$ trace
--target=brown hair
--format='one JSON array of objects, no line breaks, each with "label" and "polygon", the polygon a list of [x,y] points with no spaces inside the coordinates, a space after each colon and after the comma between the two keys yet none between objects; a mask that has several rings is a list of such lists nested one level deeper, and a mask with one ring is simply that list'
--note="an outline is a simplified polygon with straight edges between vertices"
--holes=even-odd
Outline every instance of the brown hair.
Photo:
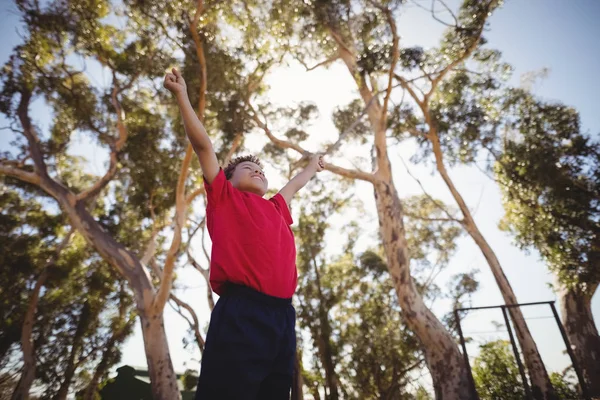
[{"label": "brown hair", "polygon": [[237,157],[230,162],[224,170],[224,173],[227,180],[230,180],[234,173],[235,169],[240,163],[247,162],[251,162],[256,164],[260,167],[263,168],[263,167],[260,161],[256,156],[252,155],[247,155],[245,156]]}]

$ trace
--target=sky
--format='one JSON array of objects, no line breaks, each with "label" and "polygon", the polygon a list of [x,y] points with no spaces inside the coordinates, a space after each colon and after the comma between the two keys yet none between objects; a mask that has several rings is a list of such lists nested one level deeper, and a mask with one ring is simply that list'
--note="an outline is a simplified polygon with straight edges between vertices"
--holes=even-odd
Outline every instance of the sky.
[{"label": "sky", "polygon": [[[503,59],[516,68],[510,84],[519,85],[521,74],[549,67],[550,74],[534,86],[535,93],[545,99],[564,102],[580,111],[583,129],[597,138],[600,130],[597,95],[600,91],[600,85],[596,74],[600,59],[600,27],[592,20],[600,14],[600,2],[593,0],[509,0],[490,18],[490,31],[485,33],[489,46],[503,52]],[[459,167],[450,169],[450,175],[474,212],[475,219],[486,239],[491,243],[518,298],[520,303],[557,300],[549,286],[553,279],[535,251],[525,252],[514,246],[511,237],[497,228],[503,213],[499,190],[496,185],[476,168]],[[266,79],[271,89],[266,93],[272,103],[293,105],[301,101],[311,101],[319,105],[320,117],[308,131],[313,135],[335,138],[336,132],[330,120],[331,111],[357,97],[350,75],[341,64],[333,64],[331,68],[306,72],[301,66],[293,64],[274,70]],[[459,240],[458,250],[449,267],[439,277],[437,282],[443,289],[451,274],[479,269],[480,290],[472,297],[472,306],[500,305],[502,299],[484,258],[470,238],[465,236]],[[422,193],[420,187],[407,172],[401,160],[406,160],[412,174],[419,178],[430,194],[452,205],[452,200],[443,182],[434,174],[432,165],[412,165],[408,161],[415,148],[409,143],[393,147],[390,152],[395,182],[401,197]],[[548,307],[534,306],[523,310],[543,358],[549,370],[560,371],[569,364],[559,332]],[[443,27],[433,21],[428,13],[408,3],[397,23],[402,46],[420,45],[426,48],[436,45]],[[477,344],[496,338],[509,338],[504,331],[497,332],[492,321],[503,321],[499,310],[473,312],[464,320],[463,331],[474,339],[467,349],[472,357],[477,351]],[[175,369],[180,372],[187,368],[198,369],[199,353],[183,348],[182,334],[185,330],[185,322],[167,307],[165,322]],[[204,323],[208,323],[208,310],[204,298],[205,282],[201,276],[189,268],[178,270],[180,280],[178,294],[193,304]],[[5,12],[15,7],[5,0],[0,0],[0,62],[4,63],[19,40],[15,31],[18,21],[14,14]],[[356,193],[364,202],[368,212],[361,224],[365,230],[365,247],[369,244],[368,237],[378,228],[371,188],[359,182]],[[143,367],[145,363],[140,327],[126,343],[122,363]],[[90,152],[83,137],[71,151],[88,157],[93,172],[102,173],[106,156],[101,150]],[[35,117],[43,128],[49,119],[39,104],[33,107]],[[439,318],[451,309],[447,301],[438,301],[432,307]],[[596,321],[600,320],[600,295],[595,295],[592,306]],[[339,247],[332,233],[327,240],[328,251],[334,254]],[[0,131],[0,147],[4,148],[9,143],[5,131]],[[251,146],[259,147],[261,142],[257,137]],[[98,82],[105,82],[108,77],[98,76]],[[309,150],[320,150],[309,143]],[[458,1],[448,1],[451,6]]]}]

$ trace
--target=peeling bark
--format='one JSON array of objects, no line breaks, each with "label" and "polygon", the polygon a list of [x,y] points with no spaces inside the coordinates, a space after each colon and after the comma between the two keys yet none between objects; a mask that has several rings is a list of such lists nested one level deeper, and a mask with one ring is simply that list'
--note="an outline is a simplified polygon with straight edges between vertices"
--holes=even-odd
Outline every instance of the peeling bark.
[{"label": "peeling bark", "polygon": [[[428,136],[433,146],[437,169],[459,207],[463,217],[461,224],[477,245],[487,261],[506,305],[519,304],[516,296],[507,278],[495,253],[477,226],[468,207],[462,196],[456,188],[445,167],[441,146],[435,128],[431,124]],[[538,349],[519,307],[509,307],[509,311],[523,355],[531,383],[531,389],[533,396],[536,400],[558,400],[551,383],[549,376]]]},{"label": "peeling bark", "polygon": [[30,297],[27,311],[24,318],[21,333],[21,344],[23,355],[23,371],[11,398],[13,400],[25,400],[29,399],[29,393],[36,374],[36,369],[35,348],[32,336],[34,323],[41,290],[45,283],[48,277],[48,268],[53,264],[70,241],[73,231],[71,230],[57,247],[54,253],[44,266],[42,271],[37,280]]},{"label": "peeling bark", "polygon": [[48,276],[48,271],[46,267],[38,278],[30,299],[27,312],[24,319],[21,336],[21,344],[23,355],[23,369],[20,378],[11,398],[13,400],[28,400],[31,387],[35,378],[36,370],[36,365],[34,344],[32,338],[33,326],[35,321],[35,317],[40,291]]},{"label": "peeling bark", "polygon": [[147,314],[143,313],[139,309],[143,337],[149,375],[152,385],[153,398],[163,400],[180,399],[180,393],[178,389],[176,376],[171,359],[168,346],[167,338],[164,327],[164,322],[162,313]]},{"label": "peeling bark", "polygon": [[[153,309],[159,309],[162,315],[162,308],[156,307],[155,302],[156,297],[154,288],[139,258],[119,243],[103,229],[86,208],[85,201],[80,199],[60,182],[49,176],[41,148],[40,142],[34,130],[28,111],[32,93],[24,89],[22,93],[17,113],[23,129],[23,135],[27,138],[29,152],[34,165],[35,173],[25,173],[29,175],[24,177],[19,173],[13,173],[11,169],[0,168],[0,172],[39,186],[44,191],[56,200],[74,228],[83,236],[87,243],[91,246],[126,279],[133,292],[137,307],[140,315],[145,315]],[[151,383],[155,400],[175,400],[181,398],[177,386],[176,377],[172,368],[164,327],[160,316],[161,323],[157,325],[152,325],[152,334],[144,334],[146,353],[150,368],[154,373]],[[159,346],[149,345],[148,341],[163,343]],[[155,361],[163,363],[156,368],[150,364]],[[162,294],[168,293],[167,287],[163,287]],[[155,319],[160,317],[154,312]]]},{"label": "peeling bark", "polygon": [[403,316],[408,326],[416,335],[420,341],[425,355],[425,359],[433,379],[436,399],[453,400],[465,400],[473,398],[467,369],[463,357],[451,335],[426,305],[417,291],[410,274],[409,255],[402,217],[402,206],[395,187],[392,182],[381,182],[375,186],[375,194],[380,227],[383,239],[385,252],[388,260],[388,268],[403,312]]},{"label": "peeling bark", "polygon": [[313,267],[315,271],[317,289],[319,294],[319,305],[318,307],[319,329],[317,341],[319,350],[319,354],[325,373],[325,382],[328,394],[327,400],[339,400],[338,385],[338,380],[333,359],[333,350],[331,344],[331,324],[330,326],[328,311],[325,307],[325,299],[321,287],[319,268],[313,257]]},{"label": "peeling bark", "polygon": [[591,309],[591,299],[598,285],[590,285],[587,291],[577,288],[562,288],[559,292],[560,304],[563,324],[573,351],[575,356],[575,360],[582,371],[590,395],[594,398],[600,398],[600,337],[596,327]]},{"label": "peeling bark", "polygon": [[70,354],[66,366],[63,378],[58,392],[55,398],[57,400],[67,400],[68,391],[77,368],[79,364],[77,360],[81,357],[81,353],[83,345],[84,334],[90,322],[91,316],[91,312],[89,304],[86,302],[83,307],[77,325],[76,331],[74,336]]},{"label": "peeling bark", "polygon": [[296,351],[294,362],[294,367],[292,385],[291,396],[291,400],[304,400],[303,389],[304,383],[302,373],[302,365],[300,359],[300,352]]}]

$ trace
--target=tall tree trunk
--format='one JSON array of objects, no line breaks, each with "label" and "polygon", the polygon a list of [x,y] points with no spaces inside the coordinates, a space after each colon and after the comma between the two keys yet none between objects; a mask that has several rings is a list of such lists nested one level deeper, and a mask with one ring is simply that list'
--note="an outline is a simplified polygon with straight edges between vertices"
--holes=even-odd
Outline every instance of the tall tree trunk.
[{"label": "tall tree trunk", "polygon": [[589,286],[585,291],[578,288],[560,288],[559,295],[563,324],[571,345],[577,363],[582,372],[591,396],[595,398],[600,398],[600,337],[596,328],[591,308],[591,298],[599,285],[587,285]]},{"label": "tall tree trunk", "polygon": [[304,400],[303,389],[304,384],[303,380],[301,359],[300,361],[301,354],[297,348],[294,361],[294,365],[292,385],[291,394],[291,400]]},{"label": "tall tree trunk", "polygon": [[65,199],[61,196],[57,196],[70,219],[72,224],[99,253],[106,260],[116,267],[127,280],[133,292],[140,317],[148,314],[152,315],[152,323],[141,318],[144,343],[147,361],[149,366],[152,390],[155,400],[175,400],[180,399],[180,393],[177,387],[177,381],[171,361],[163,323],[162,308],[157,309],[154,307],[155,291],[145,270],[138,259],[103,230],[80,202],[76,202],[74,208],[70,203],[71,196],[65,195]]},{"label": "tall tree trunk", "polygon": [[[432,144],[438,171],[449,189],[463,216],[461,223],[480,249],[486,259],[506,304],[518,304],[517,299],[495,253],[478,228],[462,196],[456,188],[445,167],[440,143],[434,124],[430,124],[430,129],[428,137]],[[510,307],[509,312],[513,322],[531,382],[532,394],[536,400],[555,400],[557,397],[551,384],[550,379],[535,342],[529,330],[522,313],[520,307]]]},{"label": "tall tree trunk", "polygon": [[91,379],[87,386],[83,395],[83,400],[94,400],[101,377],[107,372],[108,368],[108,362],[109,358],[105,355],[110,351],[111,351],[110,347],[114,346],[114,342],[111,338],[107,344],[107,348],[100,362],[97,366]]},{"label": "tall tree trunk", "polygon": [[84,335],[87,328],[91,320],[92,314],[89,303],[85,302],[83,307],[77,325],[76,331],[74,336],[71,350],[64,374],[63,379],[58,392],[55,398],[57,400],[66,400],[67,398],[69,388],[76,370],[79,364],[80,363],[75,360],[80,358],[82,351]]},{"label": "tall tree trunk", "polygon": [[97,366],[91,379],[85,390],[83,397],[83,400],[94,400],[96,392],[102,376],[104,376],[108,369],[114,362],[112,355],[116,347],[117,343],[122,343],[129,331],[126,323],[122,328],[114,332],[113,333],[106,344],[101,360]]},{"label": "tall tree trunk", "polygon": [[388,268],[403,312],[403,316],[408,326],[417,336],[423,348],[427,365],[432,376],[436,399],[441,400],[464,400],[473,399],[469,375],[463,357],[451,335],[426,305],[415,287],[410,273],[409,256],[404,228],[402,206],[393,182],[380,182],[375,185],[375,195],[380,227],[384,243],[384,247],[388,262]]},{"label": "tall tree trunk", "polygon": [[370,126],[374,134],[375,153],[374,158],[376,169],[372,179],[366,178],[373,184],[379,223],[388,265],[388,269],[402,309],[405,321],[421,342],[427,364],[432,377],[435,392],[437,400],[468,400],[473,398],[471,381],[462,355],[452,336],[426,305],[414,285],[410,271],[410,260],[403,222],[403,209],[393,180],[391,166],[387,150],[387,139],[386,135],[388,114],[387,107],[391,92],[393,72],[399,56],[398,47],[399,37],[389,9],[387,15],[394,38],[394,42],[390,75],[386,95],[382,105],[366,82],[367,76],[359,71],[357,60],[357,55],[352,45],[345,43],[335,26],[328,26],[333,40],[338,43],[339,54],[355,82],[366,108]]},{"label": "tall tree trunk", "polygon": [[164,327],[164,323],[162,311],[154,314],[144,313],[140,311],[140,319],[144,341],[144,345],[147,361],[149,376],[152,383],[152,387],[153,395],[155,400],[161,400],[180,399],[180,395],[177,384],[177,380],[169,352],[167,338]]},{"label": "tall tree trunk", "polygon": [[339,400],[339,393],[337,384],[338,380],[333,359],[333,350],[331,344],[331,332],[332,330],[330,325],[328,311],[325,307],[325,301],[320,282],[320,275],[318,266],[316,261],[313,257],[312,263],[315,271],[316,283],[319,295],[319,304],[318,308],[319,324],[319,329],[317,341],[321,361],[325,370],[325,382],[327,390],[325,393],[325,400]]},{"label": "tall tree trunk", "polygon": [[32,335],[34,322],[41,289],[45,282],[48,276],[48,269],[44,268],[37,281],[31,294],[29,303],[22,327],[21,340],[21,344],[23,355],[23,370],[20,378],[11,398],[13,400],[28,400],[31,387],[35,378],[36,370],[35,350]]},{"label": "tall tree trunk", "polygon": [[31,294],[27,311],[24,318],[21,333],[21,344],[23,355],[23,371],[16,387],[12,395],[12,400],[27,400],[29,397],[29,392],[35,378],[36,371],[35,348],[32,336],[34,323],[41,290],[48,277],[48,268],[55,263],[60,254],[70,241],[73,230],[69,232],[57,247],[54,253],[46,263],[43,268],[41,273],[38,278]]},{"label": "tall tree trunk", "polygon": [[[21,97],[17,111],[24,134],[28,141],[30,155],[34,165],[34,173],[17,169],[4,167],[0,170],[8,175],[37,186],[56,200],[69,219],[71,226],[76,229],[93,248],[125,278],[133,291],[137,307],[140,315],[153,315],[154,321],[158,320],[162,323],[152,325],[152,335],[144,335],[146,354],[149,363],[163,361],[163,364],[149,367],[153,372],[151,384],[155,400],[176,400],[180,398],[175,375],[170,359],[162,318],[162,312],[170,290],[170,274],[158,291],[154,289],[149,275],[139,258],[109,235],[87,210],[86,203],[89,199],[73,193],[65,185],[51,177],[48,173],[40,141],[31,122],[28,109],[32,94],[28,88],[21,91]],[[180,175],[180,181],[184,181],[191,156],[191,152],[189,144]],[[176,196],[181,198],[183,184],[179,181]],[[120,119],[118,125],[121,131],[126,130]],[[161,343],[161,346],[152,346],[147,341]],[[175,231],[180,233],[181,224],[176,224]],[[115,109],[120,110],[119,104],[115,100]],[[126,139],[126,133],[122,133],[119,138]],[[171,274],[174,262],[168,267]],[[180,218],[179,205],[176,218]]]}]

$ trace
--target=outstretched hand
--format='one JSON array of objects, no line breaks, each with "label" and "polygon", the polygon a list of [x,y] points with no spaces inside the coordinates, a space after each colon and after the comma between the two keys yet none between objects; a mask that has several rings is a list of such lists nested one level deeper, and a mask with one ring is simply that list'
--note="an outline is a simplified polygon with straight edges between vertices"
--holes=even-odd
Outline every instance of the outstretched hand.
[{"label": "outstretched hand", "polygon": [[168,90],[175,95],[185,94],[187,90],[185,81],[180,72],[176,68],[172,68],[172,73],[167,73],[164,80],[164,87]]},{"label": "outstretched hand", "polygon": [[325,163],[322,155],[316,154],[312,156],[309,162],[309,167],[315,171],[315,172],[319,172],[323,171],[325,167]]}]

